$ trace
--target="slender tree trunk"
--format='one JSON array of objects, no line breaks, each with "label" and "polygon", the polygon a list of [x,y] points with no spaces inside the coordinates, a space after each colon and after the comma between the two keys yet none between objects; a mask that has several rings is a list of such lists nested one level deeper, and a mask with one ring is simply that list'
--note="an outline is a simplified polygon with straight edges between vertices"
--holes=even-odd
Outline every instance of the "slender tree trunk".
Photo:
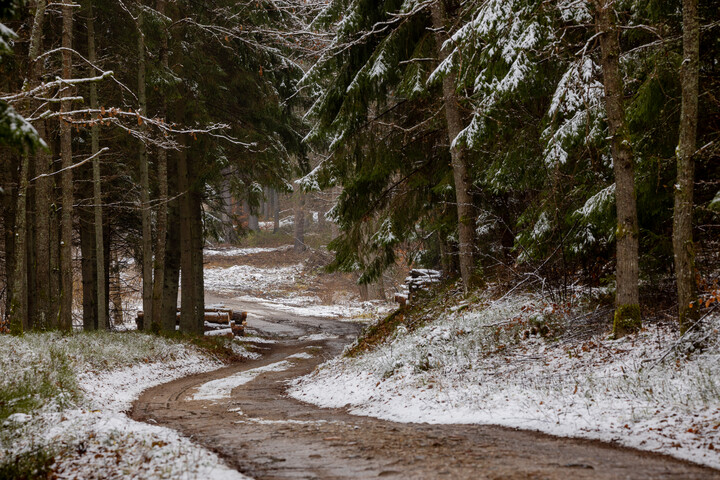
[{"label": "slender tree trunk", "polygon": [[[161,329],[166,332],[175,332],[181,260],[181,237],[179,207],[180,200],[173,198],[168,204],[168,225],[163,276],[162,307],[162,318]],[[178,193],[178,175],[177,162],[171,160],[168,164],[168,192],[175,198]]]},{"label": "slender tree trunk", "polygon": [[[68,168],[72,166],[72,143],[71,125],[68,119],[61,116],[61,150],[62,166],[65,170],[61,174],[62,198],[61,233],[61,251],[60,255],[61,269],[61,285],[62,293],[58,328],[68,331],[72,328],[73,282],[72,248],[73,218],[73,171]],[[71,0],[63,0],[63,25],[62,44],[64,49],[62,54],[63,72],[63,77],[69,79],[72,75],[72,47],[73,9]],[[71,111],[71,101],[62,101],[61,106],[61,112],[65,113]],[[62,97],[68,97],[72,95],[70,88],[65,87]]]},{"label": "slender tree trunk", "polygon": [[[152,313],[153,281],[153,261],[150,202],[149,169],[147,154],[145,143],[141,140],[139,148],[139,160],[141,179],[141,200],[142,240],[143,262],[142,267],[143,285],[142,289],[143,311],[148,323],[145,327],[156,331],[158,327],[156,324],[151,324],[153,317]],[[138,63],[138,89],[139,113],[145,114],[147,110],[146,89],[146,71],[145,48],[143,29],[143,15],[141,11],[138,15],[138,41],[137,45]],[[145,131],[145,124],[140,124],[141,131]],[[141,122],[139,115],[137,122]]]},{"label": "slender tree trunk", "polygon": [[274,224],[273,229],[273,233],[277,233],[280,228],[280,214],[279,197],[277,191],[273,189],[273,218]]},{"label": "slender tree trunk", "polygon": [[196,306],[195,292],[193,283],[195,279],[194,271],[193,246],[193,220],[192,195],[190,191],[190,180],[188,168],[187,149],[181,144],[181,149],[178,153],[178,185],[180,193],[180,222],[181,230],[180,234],[181,242],[181,302],[180,331],[187,333],[197,333],[196,316],[195,310]]},{"label": "slender tree trunk", "polygon": [[[61,249],[60,217],[61,211],[55,207],[51,212],[50,221],[50,234],[51,238],[50,245],[50,297],[55,303],[55,307],[51,309],[50,328],[58,328],[60,311],[61,297],[61,272],[60,247]],[[59,198],[58,188],[53,188],[53,198]]]},{"label": "slender tree trunk", "polygon": [[296,187],[295,197],[296,205],[295,203],[294,222],[294,250],[299,253],[305,251],[306,247],[304,240],[305,226],[305,193],[298,187]]},{"label": "slender tree trunk", "polygon": [[16,213],[18,202],[18,191],[16,178],[20,169],[19,157],[12,152],[9,147],[0,147],[0,151],[3,153],[0,165],[0,170],[4,183],[4,192],[2,192],[2,214],[4,237],[4,258],[5,302],[2,320],[8,320],[11,310],[14,283],[15,247],[15,235]]},{"label": "slender tree trunk", "polygon": [[[36,221],[34,208],[35,202],[35,191],[33,183],[29,182],[26,201],[26,256],[27,270],[26,279],[28,291],[26,311],[27,313],[27,321],[26,330],[32,330],[37,328],[37,319],[38,315],[37,306],[37,299],[33,291],[33,286],[37,283],[36,268]],[[29,164],[28,179],[34,178],[35,174],[33,170],[33,166],[34,162],[30,161]]]},{"label": "slender tree trunk", "polygon": [[[94,213],[94,208],[80,207],[78,212],[80,232],[82,287],[83,295],[82,299],[83,307],[83,330],[88,331],[97,330],[99,326],[98,317],[99,308],[97,291],[98,279],[96,256]],[[87,182],[88,178],[83,178],[83,191],[92,199],[92,186]],[[83,176],[90,176],[86,174]]]},{"label": "slender tree trunk", "polygon": [[673,238],[675,273],[677,282],[679,309],[679,322],[682,333],[697,319],[698,305],[691,309],[691,303],[696,300],[695,277],[695,259],[692,230],[694,177],[694,153],[696,149],[696,142],[698,115],[699,38],[698,4],[697,0],[683,0],[683,54],[681,87],[682,91],[682,100],[679,139],[677,150],[677,185],[674,196]]},{"label": "slender tree trunk", "polygon": [[[157,157],[157,170],[159,194],[159,205],[157,213],[157,240],[155,251],[154,272],[152,302],[153,306],[151,324],[156,328],[165,329],[163,317],[164,311],[162,306],[163,300],[166,243],[167,239],[168,205],[168,179],[167,150],[159,147]],[[168,68],[168,40],[165,31],[163,30],[160,55],[161,67],[165,72]],[[156,7],[159,14],[165,15],[165,0],[158,0]],[[166,102],[163,95],[159,114],[162,119],[167,113]],[[174,330],[175,315],[172,316]]]},{"label": "slender tree trunk", "polygon": [[190,179],[197,178],[197,171],[194,163],[188,161],[188,151],[184,149],[178,153],[178,184],[181,194],[180,210],[181,240],[181,307],[180,330],[189,333],[201,334],[204,330],[204,293],[202,259],[202,239],[201,198],[200,193]]},{"label": "slender tree trunk", "polygon": [[[455,73],[450,73],[443,80],[443,99],[449,140],[452,144],[450,149],[457,204],[460,271],[464,289],[466,294],[473,285],[474,277],[474,263],[473,259],[474,241],[474,219],[472,199],[469,192],[470,187],[465,149],[457,145],[453,146],[452,142],[463,129],[463,125],[458,96],[455,89],[456,77]],[[447,51],[441,47],[448,37],[446,30],[448,21],[442,0],[434,3],[431,9],[433,26],[435,31],[438,58],[441,63],[447,58]]]},{"label": "slender tree trunk", "polygon": [[[54,185],[53,177],[45,176],[50,172],[52,159],[46,151],[38,151],[35,155],[35,172],[38,177],[35,181],[35,199],[36,233],[35,243],[36,247],[36,275],[35,292],[37,303],[37,328],[44,329],[49,328],[53,310],[52,306],[54,302],[51,296],[51,222],[50,222]],[[43,139],[47,138],[45,121],[40,121],[35,125],[39,135]]]},{"label": "slender tree trunk", "polygon": [[[224,224],[223,227],[223,238],[224,242],[232,244],[237,243],[238,239],[235,227],[235,223],[236,217],[234,213],[234,200],[232,195],[229,180],[224,180],[223,185],[222,199],[223,201],[223,212],[222,219]],[[233,174],[229,169],[222,172],[227,179]]]},{"label": "slender tree trunk", "polygon": [[639,235],[634,178],[634,161],[632,147],[627,133],[623,100],[623,89],[619,61],[620,54],[619,31],[615,23],[615,14],[612,0],[595,0],[597,28],[600,34],[600,42],[605,95],[605,102],[614,168],[617,217],[616,242],[617,242],[616,267],[616,309],[614,318],[613,331],[616,338],[635,331],[641,327],[639,300],[639,274],[638,241]]},{"label": "slender tree trunk", "polygon": [[[108,304],[107,299],[104,249],[102,203],[101,168],[101,161],[98,155],[93,161],[92,169],[93,174],[94,231],[96,271],[97,284],[96,288],[98,309],[97,314],[96,328],[110,329],[109,317],[106,305]],[[95,65],[97,61],[94,23],[94,17],[92,5],[92,0],[88,4],[88,19],[87,26],[89,61]],[[99,151],[99,124],[93,123],[91,127],[91,153],[96,156]],[[90,85],[90,105],[93,110],[98,108],[97,84],[93,81]]]},{"label": "slender tree trunk", "polygon": [[120,274],[120,260],[116,249],[110,249],[111,264],[110,269],[110,279],[108,291],[112,299],[113,309],[113,321],[115,325],[121,325],[124,321],[123,293],[122,280]]},{"label": "slender tree trunk", "polygon": [[10,334],[22,334],[28,325],[27,312],[27,298],[28,294],[27,281],[27,261],[26,238],[27,231],[26,224],[27,218],[26,214],[28,181],[29,159],[28,155],[24,154],[21,161],[16,212],[15,235],[14,250],[15,254],[9,320]]},{"label": "slender tree trunk", "polygon": [[[191,283],[193,290],[193,323],[195,327],[195,333],[203,336],[204,330],[204,286],[203,253],[204,240],[202,215],[203,211],[201,190],[198,185],[190,185],[191,229],[192,267],[193,279]],[[199,173],[197,167],[198,161],[192,161],[189,166],[190,173],[194,179],[198,179]]]},{"label": "slender tree trunk", "polygon": [[[50,172],[52,160],[49,153],[42,149],[35,152],[35,174],[38,178],[34,181],[35,187],[35,281],[34,287],[37,304],[37,312],[36,325],[39,330],[49,328],[53,310],[52,305],[58,303],[51,296],[51,240],[50,213],[53,200],[54,178],[46,175]],[[43,70],[43,63],[37,60],[40,50],[46,5],[45,0],[38,0],[35,5],[36,9],[31,35],[28,57],[31,64],[29,78],[30,85],[36,85],[40,83]],[[47,140],[47,127],[45,119],[34,124],[40,138]]]}]

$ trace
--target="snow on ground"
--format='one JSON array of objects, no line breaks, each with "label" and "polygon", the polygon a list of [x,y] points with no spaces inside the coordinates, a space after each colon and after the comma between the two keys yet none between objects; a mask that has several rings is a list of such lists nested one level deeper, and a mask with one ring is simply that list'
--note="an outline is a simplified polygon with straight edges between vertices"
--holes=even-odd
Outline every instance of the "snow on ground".
[{"label": "snow on ground", "polygon": [[[600,439],[655,452],[657,451],[720,469],[720,343],[717,339],[720,316],[715,316],[712,346],[689,357],[670,355],[659,361],[679,335],[666,327],[652,325],[638,334],[614,341],[598,335],[580,340],[564,339],[559,332],[562,316],[533,297],[523,296],[439,313],[425,326],[409,333],[402,324],[388,343],[357,357],[332,359],[310,375],[294,381],[289,391],[292,397],[324,407],[348,407],[351,413],[404,422],[497,424],[525,429],[533,429],[556,435]],[[547,325],[547,339],[533,333]]]},{"label": "snow on ground", "polygon": [[245,295],[234,298],[237,300],[257,304],[277,310],[300,316],[330,318],[341,320],[360,321],[370,321],[378,316],[388,314],[394,307],[391,303],[379,301],[355,302],[347,302],[328,305],[321,304],[319,298],[303,296],[286,296],[270,299]]},{"label": "snow on ground", "polygon": [[264,291],[273,290],[278,287],[286,287],[294,284],[302,269],[302,264],[271,268],[262,268],[246,265],[236,265],[225,268],[205,268],[204,273],[205,290],[222,293],[230,293],[242,290]]},{"label": "snow on ground", "polygon": [[63,336],[57,333],[30,333],[20,337],[0,336],[0,368],[4,373],[0,383],[0,392],[11,397],[16,409],[24,410],[8,416],[4,407],[0,413],[0,466],[40,458],[45,455],[54,459],[50,468],[57,479],[156,478],[179,479],[243,479],[248,478],[225,466],[216,455],[168,429],[133,421],[124,413],[143,390],[176,378],[217,369],[224,365],[193,347],[162,338],[134,333],[112,334],[103,333]]},{"label": "snow on ground", "polygon": [[219,247],[206,247],[203,252],[205,256],[243,256],[263,253],[285,251],[292,249],[293,245],[285,245],[280,247],[268,248],[239,248],[229,247],[225,248]]}]

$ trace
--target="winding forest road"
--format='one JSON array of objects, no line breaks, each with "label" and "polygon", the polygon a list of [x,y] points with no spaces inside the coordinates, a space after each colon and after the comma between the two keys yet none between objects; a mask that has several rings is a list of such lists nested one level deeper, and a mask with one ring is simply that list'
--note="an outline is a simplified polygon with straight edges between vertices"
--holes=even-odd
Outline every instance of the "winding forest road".
[{"label": "winding forest road", "polygon": [[[250,311],[250,326],[261,335],[276,342],[257,345],[264,355],[259,360],[242,362],[214,372],[180,379],[148,390],[135,402],[131,415],[134,419],[159,424],[176,430],[217,453],[241,473],[259,479],[364,479],[368,478],[443,479],[720,479],[720,472],[664,456],[613,446],[599,442],[554,437],[535,432],[480,425],[448,425],[404,424],[351,415],[341,409],[320,409],[285,396],[286,382],[309,372],[325,360],[337,355],[361,330],[356,324],[320,318],[302,317],[274,311],[259,304],[234,305],[231,299],[209,296],[208,303],[220,303]],[[201,386],[215,380],[235,385],[224,398],[199,400],[193,399]],[[304,336],[320,333],[335,337],[322,340],[300,339]]]}]

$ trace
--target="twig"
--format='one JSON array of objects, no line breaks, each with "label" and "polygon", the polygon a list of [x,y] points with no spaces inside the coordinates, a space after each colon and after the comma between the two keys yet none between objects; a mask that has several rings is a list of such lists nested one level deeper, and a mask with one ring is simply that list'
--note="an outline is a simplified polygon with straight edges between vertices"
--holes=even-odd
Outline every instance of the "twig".
[{"label": "twig", "polygon": [[109,147],[104,147],[96,153],[81,161],[77,163],[52,173],[42,174],[36,177],[31,179],[30,181],[34,181],[41,178],[53,176],[62,172],[76,168],[92,160],[100,155],[106,151],[110,150]]},{"label": "twig", "polygon": [[705,314],[696,321],[686,330],[684,334],[679,337],[660,357],[654,360],[652,359],[645,360],[641,363],[649,362],[653,362],[647,369],[652,369],[665,359],[685,338],[688,334],[715,310],[719,304],[715,303]]}]

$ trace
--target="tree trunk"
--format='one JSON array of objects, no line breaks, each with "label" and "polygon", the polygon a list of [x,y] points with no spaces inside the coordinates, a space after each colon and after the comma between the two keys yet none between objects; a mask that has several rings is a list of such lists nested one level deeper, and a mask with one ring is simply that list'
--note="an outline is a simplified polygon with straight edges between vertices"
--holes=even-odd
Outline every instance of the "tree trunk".
[{"label": "tree trunk", "polygon": [[681,80],[682,98],[679,139],[677,150],[677,178],[674,199],[673,238],[675,272],[677,281],[679,320],[681,332],[685,332],[698,316],[699,305],[691,305],[696,299],[694,253],[692,229],[694,177],[694,153],[696,149],[696,140],[698,116],[699,35],[699,28],[697,0],[683,0],[683,60],[681,70],[682,76]]},{"label": "tree trunk", "polygon": [[254,207],[250,206],[248,210],[248,228],[252,231],[256,232],[259,231],[259,224],[258,217],[257,213],[254,212]]},{"label": "tree trunk", "polygon": [[[51,233],[50,218],[54,193],[54,178],[46,175],[50,172],[52,160],[49,153],[41,149],[35,153],[35,174],[38,178],[34,181],[35,187],[35,283],[34,287],[37,306],[36,326],[40,329],[45,329],[49,327],[53,316],[53,305],[57,305],[57,299],[53,299],[51,295]],[[37,0],[28,55],[31,66],[29,76],[31,85],[40,84],[43,71],[43,63],[37,60],[40,49],[46,5],[45,0]],[[47,125],[45,120],[40,120],[34,124],[40,138],[47,140]]]},{"label": "tree trunk", "polygon": [[2,214],[4,237],[4,258],[5,302],[3,313],[3,320],[8,320],[11,311],[12,299],[12,291],[14,287],[15,243],[15,235],[16,213],[18,204],[17,187],[17,176],[20,169],[20,164],[18,161],[18,156],[11,152],[10,147],[0,147],[0,151],[4,154],[0,163],[0,171],[5,182],[4,189],[2,193]]},{"label": "tree trunk", "polygon": [[[40,177],[35,180],[35,202],[36,230],[35,241],[36,253],[35,257],[36,261],[35,292],[37,304],[37,315],[36,326],[41,330],[49,327],[53,316],[53,304],[57,305],[56,300],[51,297],[51,213],[54,189],[54,178],[46,175],[50,172],[52,159],[46,151],[38,151],[35,155],[35,174]],[[41,138],[46,139],[46,121],[39,121],[35,126]]]},{"label": "tree trunk", "polygon": [[[37,283],[36,270],[36,263],[35,220],[36,220],[34,208],[35,202],[35,191],[32,183],[29,182],[26,200],[26,258],[27,270],[26,279],[28,291],[26,311],[27,317],[27,322],[26,329],[31,330],[37,328],[37,319],[38,315],[37,308],[37,299],[32,288]],[[34,178],[33,163],[35,162],[29,161],[28,179]]]},{"label": "tree trunk", "polygon": [[236,222],[235,205],[231,191],[231,187],[229,179],[233,174],[232,169],[228,168],[222,171],[222,174],[225,179],[222,184],[222,213],[221,218],[223,223],[222,228],[222,241],[226,243],[233,244],[237,243],[239,239],[237,234],[235,222]]},{"label": "tree trunk", "polygon": [[[92,169],[93,173],[94,235],[96,268],[95,266],[96,277],[97,315],[96,328],[110,329],[109,317],[106,305],[108,304],[107,300],[103,230],[101,172],[101,165],[99,155],[93,159]],[[97,63],[96,52],[93,9],[91,0],[88,4],[88,16],[87,27],[89,60],[93,64]],[[91,155],[97,155],[99,151],[99,126],[96,122],[91,125]],[[93,110],[98,108],[97,84],[93,81],[90,85],[90,105]]]},{"label": "tree trunk", "polygon": [[[142,242],[143,262],[142,267],[143,285],[142,289],[143,309],[145,317],[148,321],[145,327],[156,331],[159,325],[151,324],[153,317],[152,313],[153,281],[153,256],[152,247],[151,214],[149,196],[150,192],[149,179],[149,167],[145,143],[141,139],[139,147],[139,152],[141,203],[142,235]],[[138,63],[138,97],[140,114],[145,114],[147,110],[146,89],[146,68],[144,34],[142,30],[143,26],[143,15],[141,11],[138,15],[138,41],[137,45]],[[145,132],[145,124],[141,123],[139,127],[141,131]],[[137,122],[142,122],[139,117]]]},{"label": "tree trunk", "polygon": [[191,183],[190,179],[195,177],[187,157],[188,153],[181,145],[181,150],[178,154],[178,184],[181,195],[180,207],[181,243],[181,307],[180,330],[187,333],[202,334],[204,321],[204,300],[202,296],[203,287],[202,274],[202,227],[200,194]]},{"label": "tree trunk", "polygon": [[194,331],[193,318],[192,312],[193,308],[192,267],[193,269],[192,254],[192,242],[190,222],[190,206],[189,183],[187,167],[187,151],[181,141],[180,151],[177,153],[178,183],[178,187],[180,195],[179,209],[180,217],[180,240],[181,262],[181,300],[180,330],[185,333]]},{"label": "tree trunk", "polygon": [[[193,278],[191,284],[193,288],[193,318],[194,332],[200,335],[204,335],[204,281],[203,258],[204,235],[203,232],[203,220],[202,216],[203,212],[201,190],[200,185],[190,185],[191,231],[192,265],[192,274]],[[198,165],[198,161],[194,160],[193,162],[189,162],[189,170],[192,178],[196,180],[199,176]]]},{"label": "tree trunk", "polygon": [[294,216],[294,250],[299,253],[305,251],[306,247],[304,240],[304,234],[305,230],[304,226],[305,220],[305,193],[298,187],[296,187],[295,198],[296,202]]},{"label": "tree trunk", "polygon": [[[474,277],[474,263],[473,259],[474,241],[474,220],[472,200],[469,191],[470,182],[467,169],[465,148],[456,145],[452,146],[452,142],[463,129],[463,123],[457,94],[455,89],[456,77],[455,73],[449,73],[443,80],[443,98],[448,135],[451,146],[450,150],[457,205],[459,246],[459,260],[461,276],[466,294],[473,285]],[[434,3],[431,9],[438,59],[442,63],[447,57],[447,52],[441,47],[448,37],[446,30],[448,21],[442,0]]]},{"label": "tree trunk", "polygon": [[[98,315],[99,308],[97,291],[98,281],[98,276],[96,256],[94,209],[85,207],[80,207],[79,212],[81,255],[82,288],[83,294],[83,330],[88,331],[97,330],[99,326]],[[92,193],[92,188],[82,188],[87,193]],[[83,185],[91,186],[87,183],[83,182]]]},{"label": "tree trunk", "polygon": [[273,189],[272,193],[273,195],[273,218],[274,224],[273,229],[273,233],[277,233],[280,228],[280,214],[279,197],[277,191]]},{"label": "tree trunk", "polygon": [[616,309],[614,318],[613,331],[617,338],[640,329],[641,323],[639,304],[639,295],[638,224],[634,178],[634,164],[633,151],[627,132],[624,115],[622,78],[619,63],[620,52],[619,31],[615,24],[613,4],[612,0],[596,0],[596,18],[600,41],[605,98],[605,102],[614,168],[617,217],[616,242],[617,242],[616,267]]},{"label": "tree trunk", "polygon": [[[159,194],[159,205],[157,213],[157,241],[155,249],[154,274],[152,301],[153,306],[152,313],[151,325],[164,330],[165,326],[163,318],[164,313],[163,304],[163,298],[166,248],[168,220],[168,179],[167,150],[159,148],[157,156],[157,170]],[[161,68],[166,71],[169,65],[168,52],[168,42],[166,30],[162,30],[160,57]],[[167,108],[166,101],[164,95],[161,103],[159,115],[162,119],[166,116]],[[165,15],[165,0],[158,0],[156,7],[159,15]],[[174,332],[175,315],[172,316]]]},{"label": "tree trunk", "polygon": [[[72,327],[73,283],[72,248],[73,218],[73,172],[70,168],[72,164],[72,142],[71,125],[68,120],[61,116],[61,154],[63,170],[61,174],[62,198],[61,233],[61,250],[60,254],[61,272],[61,287],[62,291],[60,313],[58,327],[62,330],[69,331]],[[63,0],[63,23],[62,44],[64,49],[62,54],[63,72],[63,78],[69,79],[72,75],[72,47],[73,9],[71,0]],[[62,101],[61,106],[62,113],[71,111],[71,101]],[[72,95],[71,89],[65,86],[62,96],[67,97]]]},{"label": "tree trunk", "polygon": [[162,330],[166,332],[175,332],[181,257],[181,237],[179,207],[180,200],[176,198],[178,191],[178,171],[176,162],[172,161],[168,163],[168,192],[174,198],[168,202],[168,227],[166,237],[165,257],[163,267],[163,279],[161,325]]},{"label": "tree trunk", "polygon": [[120,274],[120,261],[117,250],[110,249],[110,255],[112,263],[110,267],[110,279],[108,291],[112,300],[112,311],[113,315],[112,317],[114,325],[121,325],[124,321],[124,316],[122,280]]},{"label": "tree trunk", "polygon": [[11,334],[21,335],[28,325],[27,312],[27,298],[28,294],[27,281],[27,261],[26,238],[27,231],[26,224],[27,218],[26,214],[28,181],[29,159],[28,155],[24,154],[21,160],[16,212],[14,252],[15,253],[13,278],[11,283],[12,287],[9,317],[9,328]]}]

